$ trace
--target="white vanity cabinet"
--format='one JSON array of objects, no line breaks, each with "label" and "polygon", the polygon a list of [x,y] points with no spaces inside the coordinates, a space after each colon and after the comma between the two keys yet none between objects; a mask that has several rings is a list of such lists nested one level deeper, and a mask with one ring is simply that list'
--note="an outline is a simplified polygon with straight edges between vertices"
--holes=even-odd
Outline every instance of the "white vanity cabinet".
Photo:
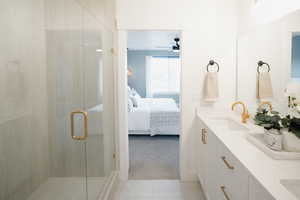
[{"label": "white vanity cabinet", "polygon": [[217,153],[217,139],[214,134],[210,132],[208,128],[200,121],[199,123],[200,132],[197,133],[197,153],[198,151],[197,158],[197,169],[198,177],[204,191],[205,191],[205,195],[207,200],[211,200],[220,199],[221,195],[218,184],[219,180],[217,165],[218,164]]},{"label": "white vanity cabinet", "polygon": [[197,165],[197,172],[198,178],[202,186],[205,187],[205,169],[207,150],[207,136],[205,139],[205,132],[204,134],[205,127],[201,120],[198,120],[198,128],[196,136],[196,143],[197,155],[196,153],[197,159],[196,157]]},{"label": "white vanity cabinet", "polygon": [[221,195],[219,189],[219,184],[218,186],[220,174],[219,176],[218,160],[217,151],[218,141],[214,134],[212,133],[207,129],[205,129],[204,132],[207,138],[206,151],[205,174],[205,185],[207,193],[206,195],[207,199],[207,200],[211,200],[220,199]]},{"label": "white vanity cabinet", "polygon": [[221,191],[224,198],[225,200],[227,196],[227,198],[233,200],[244,200],[248,199],[248,179],[249,177],[248,172],[235,156],[225,147],[221,141],[219,141],[218,150],[218,160],[219,182],[219,187]]},{"label": "white vanity cabinet", "polygon": [[254,177],[250,176],[249,177],[249,200],[275,200],[261,185],[261,184],[256,181]]},{"label": "white vanity cabinet", "polygon": [[274,200],[270,194],[264,190],[241,163],[215,134],[209,130],[205,123],[198,119],[198,127],[199,132],[197,132],[197,171],[199,180],[201,184],[207,200]]}]

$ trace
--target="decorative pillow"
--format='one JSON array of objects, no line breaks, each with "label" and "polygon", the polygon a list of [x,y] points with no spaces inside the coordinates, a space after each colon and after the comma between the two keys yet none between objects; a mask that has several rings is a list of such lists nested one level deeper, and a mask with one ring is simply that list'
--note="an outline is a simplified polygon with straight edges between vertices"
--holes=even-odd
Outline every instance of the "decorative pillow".
[{"label": "decorative pillow", "polygon": [[141,97],[138,93],[133,87],[132,89],[132,93],[135,98],[136,96],[136,99],[141,99]]},{"label": "decorative pillow", "polygon": [[133,108],[133,103],[131,99],[132,98],[128,98],[128,112],[132,112]]},{"label": "decorative pillow", "polygon": [[131,94],[132,96],[132,90],[128,85],[127,87],[129,97]]},{"label": "decorative pillow", "polygon": [[133,104],[133,107],[138,107],[138,102],[136,98],[134,97],[136,96],[131,95],[129,96]]}]

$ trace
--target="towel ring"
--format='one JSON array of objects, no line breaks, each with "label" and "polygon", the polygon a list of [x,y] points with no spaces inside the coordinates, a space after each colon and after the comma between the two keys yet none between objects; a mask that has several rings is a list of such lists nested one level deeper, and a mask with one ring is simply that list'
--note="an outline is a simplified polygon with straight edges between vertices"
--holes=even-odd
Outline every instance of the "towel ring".
[{"label": "towel ring", "polygon": [[264,65],[266,65],[268,68],[268,72],[270,72],[270,65],[268,63],[261,61],[260,61],[256,64],[258,64],[257,71],[259,74],[260,72],[260,68]]},{"label": "towel ring", "polygon": [[217,66],[217,72],[219,72],[219,64],[213,60],[210,60],[207,66],[207,72],[209,72],[209,67],[215,65]]}]

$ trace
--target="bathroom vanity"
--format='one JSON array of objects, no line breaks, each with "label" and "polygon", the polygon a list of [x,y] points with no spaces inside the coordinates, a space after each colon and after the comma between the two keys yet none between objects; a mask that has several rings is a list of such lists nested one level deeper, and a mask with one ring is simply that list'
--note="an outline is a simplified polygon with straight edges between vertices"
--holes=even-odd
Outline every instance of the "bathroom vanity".
[{"label": "bathroom vanity", "polygon": [[197,172],[199,180],[206,196],[207,200],[217,200],[221,199],[230,200],[296,200],[300,199],[296,191],[300,191],[300,160],[276,160],[270,157],[254,145],[247,140],[247,136],[261,131],[261,129],[250,122],[246,124],[241,123],[240,117],[232,113],[207,110],[198,110],[197,115],[197,132],[195,133],[197,138],[196,143],[197,151]]}]

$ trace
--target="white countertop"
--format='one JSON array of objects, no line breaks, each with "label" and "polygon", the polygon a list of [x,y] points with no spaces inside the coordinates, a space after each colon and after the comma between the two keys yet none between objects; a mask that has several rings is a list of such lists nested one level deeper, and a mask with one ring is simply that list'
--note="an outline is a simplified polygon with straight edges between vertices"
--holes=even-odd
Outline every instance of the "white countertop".
[{"label": "white countertop", "polygon": [[[275,160],[271,158],[248,141],[246,138],[249,133],[238,133],[230,131],[225,132],[223,127],[218,127],[211,118],[217,116],[229,116],[236,120],[240,120],[240,116],[235,115],[230,111],[219,111],[211,109],[210,110],[204,109],[198,109],[197,115],[207,126],[224,144],[232,153],[244,166],[249,172],[263,187],[277,200],[299,200],[283,186],[280,181],[287,179],[300,179],[300,160]],[[255,125],[248,122],[247,126],[251,128],[256,127]]]}]

